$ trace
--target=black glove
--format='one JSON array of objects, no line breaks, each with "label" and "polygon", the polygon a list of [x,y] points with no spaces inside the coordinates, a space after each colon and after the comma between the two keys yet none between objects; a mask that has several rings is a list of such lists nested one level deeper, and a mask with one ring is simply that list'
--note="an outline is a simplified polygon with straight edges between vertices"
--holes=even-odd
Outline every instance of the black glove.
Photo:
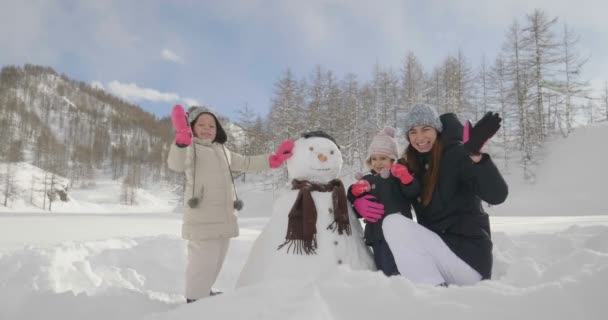
[{"label": "black glove", "polygon": [[471,154],[480,154],[482,149],[486,142],[494,136],[501,126],[500,124],[502,120],[498,113],[488,112],[471,128],[468,122],[464,129],[464,148]]}]

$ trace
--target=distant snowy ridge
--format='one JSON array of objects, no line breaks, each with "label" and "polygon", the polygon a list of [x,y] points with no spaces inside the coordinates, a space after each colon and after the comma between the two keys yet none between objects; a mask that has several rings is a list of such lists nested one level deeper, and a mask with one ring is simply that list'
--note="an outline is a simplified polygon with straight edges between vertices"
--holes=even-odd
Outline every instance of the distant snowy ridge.
[{"label": "distant snowy ridge", "polygon": [[538,169],[536,183],[532,184],[521,183],[519,177],[512,175],[506,177],[509,184],[509,196],[504,204],[490,208],[491,214],[504,215],[547,216],[590,215],[608,215],[607,187],[608,181],[608,148],[606,147],[608,135],[608,121],[584,127],[579,127],[567,138],[555,137],[547,144],[544,159]]}]

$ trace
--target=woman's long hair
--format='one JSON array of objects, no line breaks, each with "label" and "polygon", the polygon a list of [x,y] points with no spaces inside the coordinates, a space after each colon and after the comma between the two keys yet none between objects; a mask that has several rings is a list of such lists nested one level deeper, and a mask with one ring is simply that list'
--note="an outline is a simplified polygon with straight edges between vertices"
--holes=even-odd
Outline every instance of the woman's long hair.
[{"label": "woman's long hair", "polygon": [[[443,145],[440,140],[438,136],[430,152],[430,160],[429,167],[422,178],[422,185],[423,185],[421,197],[423,206],[425,207],[429,205],[432,199],[433,193],[438,183],[440,167],[440,163],[443,149]],[[419,175],[423,170],[422,166],[423,166],[418,157],[419,152],[410,144],[406,149],[404,155],[405,163],[409,170],[415,174]]]}]

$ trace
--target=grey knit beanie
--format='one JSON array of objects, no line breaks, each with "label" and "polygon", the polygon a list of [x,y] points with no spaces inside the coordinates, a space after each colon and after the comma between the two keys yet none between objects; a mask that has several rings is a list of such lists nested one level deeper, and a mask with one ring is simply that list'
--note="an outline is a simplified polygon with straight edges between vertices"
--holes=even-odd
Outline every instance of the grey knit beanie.
[{"label": "grey knit beanie", "polygon": [[429,126],[435,128],[439,132],[441,132],[443,128],[442,123],[439,118],[439,115],[436,108],[432,105],[428,104],[416,104],[406,116],[404,123],[404,130],[406,133],[406,137],[408,131],[417,126]]}]

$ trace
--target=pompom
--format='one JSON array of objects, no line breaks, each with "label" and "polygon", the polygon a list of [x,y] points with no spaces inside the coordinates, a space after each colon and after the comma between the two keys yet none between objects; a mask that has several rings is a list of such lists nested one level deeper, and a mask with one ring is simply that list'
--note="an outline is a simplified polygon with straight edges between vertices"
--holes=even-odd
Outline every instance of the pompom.
[{"label": "pompom", "polygon": [[389,168],[383,168],[380,173],[381,177],[385,179],[386,179],[390,176],[390,172]]},{"label": "pompom", "polygon": [[235,210],[239,211],[243,208],[244,204],[242,200],[238,199],[236,200],[235,200],[233,204]]},{"label": "pompom", "polygon": [[383,130],[386,135],[392,138],[395,138],[396,132],[395,128],[391,127],[385,127]]},{"label": "pompom", "polygon": [[194,197],[190,199],[189,199],[187,203],[190,208],[194,208],[198,207],[199,202],[199,198],[198,197]]},{"label": "pompom", "polygon": [[354,176],[356,180],[360,180],[362,179],[364,174],[361,172],[356,172]]}]

